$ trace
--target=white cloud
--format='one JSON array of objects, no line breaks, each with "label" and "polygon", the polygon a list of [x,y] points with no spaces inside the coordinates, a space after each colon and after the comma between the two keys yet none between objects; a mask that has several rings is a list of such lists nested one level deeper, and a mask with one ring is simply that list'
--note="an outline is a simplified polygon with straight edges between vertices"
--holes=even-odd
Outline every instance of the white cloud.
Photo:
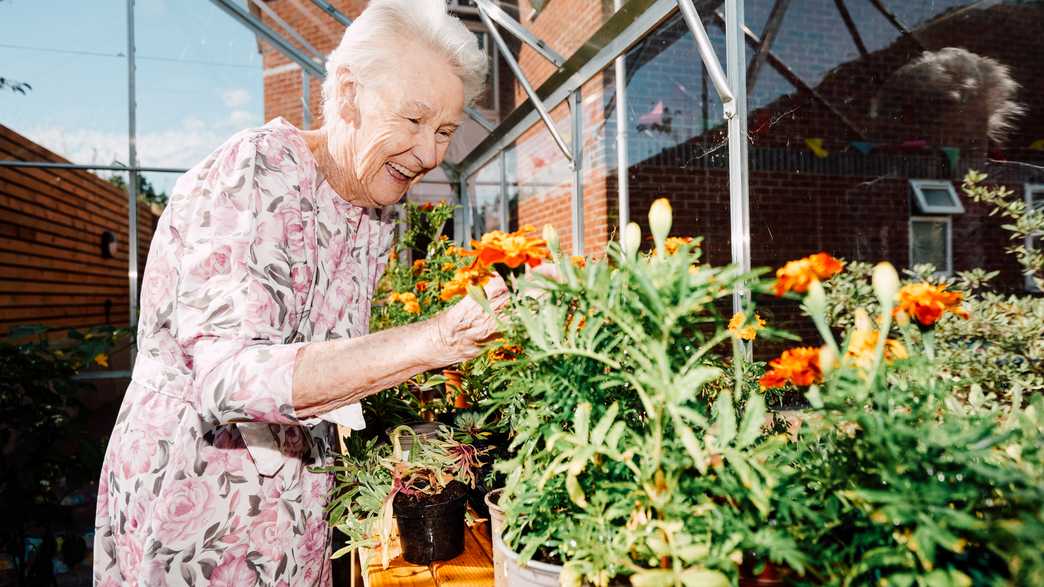
[{"label": "white cloud", "polygon": [[251,96],[250,92],[248,90],[241,88],[231,88],[222,91],[221,97],[224,104],[229,108],[235,109],[243,107],[250,102]]},{"label": "white cloud", "polygon": [[[218,123],[210,124],[198,118],[192,117],[184,119],[177,127],[160,130],[139,132],[137,138],[138,163],[142,166],[184,168],[190,168],[204,158],[236,132],[243,129],[258,126],[262,123],[260,114],[245,110],[233,110]],[[105,131],[88,128],[71,129],[53,126],[39,126],[27,130],[25,134],[32,140],[76,163],[109,165],[115,161],[127,164],[128,144],[126,133]],[[160,189],[169,190],[178,175],[165,173],[152,175],[151,179]]]}]

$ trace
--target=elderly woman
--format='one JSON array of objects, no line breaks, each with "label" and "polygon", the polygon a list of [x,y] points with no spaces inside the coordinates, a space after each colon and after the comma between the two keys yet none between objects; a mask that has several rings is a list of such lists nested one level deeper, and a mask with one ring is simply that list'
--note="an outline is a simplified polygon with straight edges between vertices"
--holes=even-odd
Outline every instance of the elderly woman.
[{"label": "elderly woman", "polygon": [[[309,468],[329,463],[337,422],[358,429],[364,426],[359,400],[423,371],[471,358],[494,333],[495,320],[468,298],[430,321],[368,335],[370,301],[389,252],[392,229],[387,207],[401,201],[412,184],[440,163],[465,108],[482,90],[487,64],[474,36],[436,0],[373,0],[329,58],[324,93],[324,126],[316,131],[300,131],[282,119],[237,135],[179,179],[154,237],[144,278],[137,362],[107,452],[99,486],[95,552],[95,584],[328,585],[331,533],[323,515],[333,480]],[[485,288],[494,309],[502,308],[507,296],[503,281],[494,279]]]}]

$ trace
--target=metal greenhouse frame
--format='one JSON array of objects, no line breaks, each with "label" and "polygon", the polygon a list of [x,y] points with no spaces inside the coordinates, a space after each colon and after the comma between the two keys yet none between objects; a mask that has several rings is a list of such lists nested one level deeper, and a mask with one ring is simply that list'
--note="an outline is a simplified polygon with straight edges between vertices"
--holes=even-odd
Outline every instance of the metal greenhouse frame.
[{"label": "metal greenhouse frame", "polygon": [[[615,13],[568,58],[557,53],[492,0],[473,0],[476,8],[458,8],[476,13],[528,98],[495,126],[473,107],[466,114],[490,133],[460,161],[443,163],[443,169],[456,188],[459,207],[455,222],[457,236],[471,233],[472,214],[467,189],[468,180],[494,159],[498,160],[502,223],[504,219],[507,182],[504,153],[520,136],[538,122],[543,123],[572,170],[571,210],[573,254],[583,254],[583,205],[581,89],[584,83],[609,66],[615,67],[616,98],[615,107],[619,121],[625,118],[626,102],[625,53],[678,11],[695,39],[704,69],[724,107],[722,115],[727,124],[731,252],[731,261],[746,270],[750,268],[750,243],[747,140],[747,96],[765,62],[798,88],[806,91],[836,114],[841,114],[770,51],[791,0],[775,0],[761,38],[744,25],[744,0],[614,0]],[[23,161],[0,161],[0,166],[120,171],[128,173],[128,218],[129,240],[128,279],[131,328],[137,323],[138,300],[137,175],[142,172],[184,173],[185,169],[139,166],[137,161],[134,17],[135,0],[127,0],[128,128],[129,165],[92,165]],[[213,4],[299,66],[303,72],[302,98],[307,101],[310,76],[325,77],[324,56],[261,0],[210,0]],[[557,70],[535,89],[510,51],[501,31],[507,32],[552,64]],[[617,124],[618,199],[621,225],[629,220],[627,131],[625,124]],[[725,30],[726,60],[723,68],[703,25],[710,20]],[[550,111],[565,101],[570,109],[571,145],[566,142],[550,115]],[[351,25],[351,20],[326,0],[310,0],[341,27]],[[901,33],[914,36],[879,0],[867,0]],[[866,51],[842,1],[836,4],[857,48]],[[289,39],[265,24],[246,7],[253,3],[289,34]],[[748,291],[735,292],[732,305],[739,312],[747,302]],[[756,51],[748,68],[745,48],[749,42]],[[304,127],[311,125],[307,106],[304,110]]]}]

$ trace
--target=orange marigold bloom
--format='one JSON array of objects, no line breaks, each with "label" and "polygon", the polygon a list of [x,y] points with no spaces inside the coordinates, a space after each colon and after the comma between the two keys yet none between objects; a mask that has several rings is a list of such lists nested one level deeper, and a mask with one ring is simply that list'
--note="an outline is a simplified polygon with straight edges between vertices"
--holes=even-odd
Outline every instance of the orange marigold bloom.
[{"label": "orange marigold bloom", "polygon": [[572,256],[571,260],[574,266],[580,269],[586,268],[586,258],[582,256]]},{"label": "orange marigold bloom", "polygon": [[390,293],[387,299],[387,303],[394,303],[399,301],[400,299],[400,294],[397,292],[393,292],[391,293]]},{"label": "orange marigold bloom", "polygon": [[462,251],[461,254],[476,257],[478,262],[486,266],[502,263],[511,268],[516,268],[523,264],[533,267],[540,265],[543,260],[550,257],[550,252],[544,240],[540,238],[527,237],[526,234],[535,231],[534,227],[528,225],[515,232],[507,233],[497,230],[484,234],[480,241],[472,241],[473,251]]},{"label": "orange marigold bloom", "polygon": [[517,345],[506,344],[491,350],[488,355],[490,360],[495,362],[510,361],[517,359],[522,352],[522,348]]},{"label": "orange marigold bloom", "polygon": [[411,314],[420,314],[420,305],[416,295],[411,292],[404,292],[406,293],[392,294],[397,296],[397,300],[403,304],[404,311]]},{"label": "orange marigold bloom", "polygon": [[757,332],[765,326],[766,322],[755,312],[753,320],[748,321],[746,314],[742,312],[737,312],[732,317],[728,325],[728,330],[735,336],[743,340],[753,341],[756,337]]},{"label": "orange marigold bloom", "polygon": [[770,370],[760,379],[759,384],[762,389],[778,388],[790,383],[800,387],[807,386],[822,380],[822,373],[819,361],[820,349],[815,347],[798,347],[784,351],[780,357],[772,360],[769,364]]},{"label": "orange marigold bloom", "polygon": [[691,237],[668,237],[664,242],[665,249],[668,255],[674,255],[682,246],[690,244],[694,239]]},{"label": "orange marigold bloom", "polygon": [[429,212],[433,210],[435,206],[435,204],[431,202],[426,202],[419,207],[422,211]]},{"label": "orange marigold bloom", "polygon": [[422,259],[414,260],[412,267],[412,271],[416,274],[422,272],[426,265],[426,260]]},{"label": "orange marigold bloom", "polygon": [[904,312],[923,326],[933,326],[947,312],[953,313],[963,318],[969,318],[968,312],[961,307],[963,296],[961,292],[946,291],[946,285],[934,285],[927,283],[917,283],[903,286],[899,293],[899,303],[892,313]]},{"label": "orange marigold bloom", "polygon": [[448,301],[454,297],[466,294],[468,285],[484,286],[491,276],[490,269],[477,263],[465,268],[458,269],[451,280],[443,285],[440,296],[443,301]]},{"label": "orange marigold bloom", "polygon": [[800,293],[805,293],[813,281],[825,280],[840,272],[843,267],[843,263],[825,252],[821,252],[795,261],[790,261],[776,272],[777,279],[774,287],[775,295],[779,297],[789,291]]},{"label": "orange marigold bloom", "polygon": [[428,289],[429,283],[426,281],[418,281],[415,286],[416,291],[423,293]]}]

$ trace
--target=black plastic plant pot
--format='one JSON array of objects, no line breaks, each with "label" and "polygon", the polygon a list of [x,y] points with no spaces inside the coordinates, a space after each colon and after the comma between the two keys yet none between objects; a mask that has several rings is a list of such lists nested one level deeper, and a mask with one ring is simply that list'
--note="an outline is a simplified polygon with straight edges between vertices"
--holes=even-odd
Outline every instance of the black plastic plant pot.
[{"label": "black plastic plant pot", "polygon": [[468,498],[467,486],[454,480],[441,493],[423,500],[418,500],[402,494],[397,495],[393,503],[393,508],[399,531],[403,559],[412,564],[425,565],[431,562],[451,559],[461,554],[464,550],[465,516]]}]

